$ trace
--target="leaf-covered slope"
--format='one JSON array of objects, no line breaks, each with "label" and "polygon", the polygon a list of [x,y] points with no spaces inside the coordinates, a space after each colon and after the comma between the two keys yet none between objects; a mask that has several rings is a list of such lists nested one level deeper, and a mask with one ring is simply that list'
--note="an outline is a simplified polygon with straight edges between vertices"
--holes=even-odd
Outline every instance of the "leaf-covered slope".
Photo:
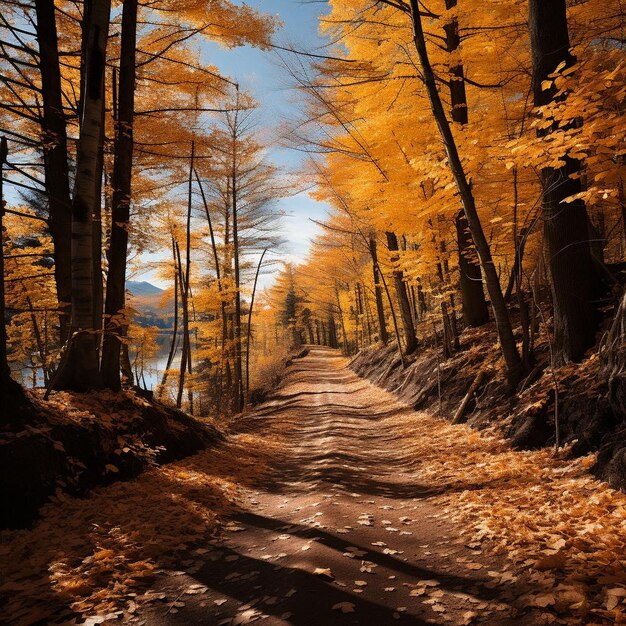
[{"label": "leaf-covered slope", "polygon": [[33,423],[18,431],[3,432],[0,436],[0,497],[2,511],[0,527],[22,527],[28,525],[36,518],[39,508],[51,497],[62,497],[63,493],[80,494],[95,486],[133,477],[151,464],[160,464],[185,457],[222,439],[222,432],[208,421],[199,421],[180,411],[143,398],[132,392],[101,392],[88,394],[56,393],[48,402],[35,404],[40,411]]}]

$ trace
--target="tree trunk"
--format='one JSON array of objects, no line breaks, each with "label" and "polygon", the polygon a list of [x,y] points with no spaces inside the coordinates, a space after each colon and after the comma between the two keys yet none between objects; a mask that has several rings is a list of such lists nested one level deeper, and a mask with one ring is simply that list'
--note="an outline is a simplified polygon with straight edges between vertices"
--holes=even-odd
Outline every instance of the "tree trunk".
[{"label": "tree trunk", "polygon": [[133,144],[134,101],[136,75],[136,40],[138,0],[125,0],[123,6],[118,101],[115,133],[111,227],[109,250],[109,265],[107,281],[105,309],[106,326],[104,339],[101,369],[104,386],[117,391],[121,388],[120,369],[120,340],[129,324],[125,309],[125,289],[128,237],[130,214]]},{"label": "tree trunk", "polygon": [[[339,292],[337,284],[335,282],[335,289],[336,303],[341,326],[342,333],[342,337],[343,349],[345,355],[348,355],[349,353],[348,339],[345,326],[343,312],[340,301],[339,296]],[[333,320],[333,327],[334,325],[334,318]],[[338,343],[336,339],[335,343]]]},{"label": "tree trunk", "polygon": [[[453,343],[452,328],[446,301],[441,301],[440,306],[442,317],[442,327],[443,331],[442,340],[442,351],[444,359],[449,359],[453,353]],[[445,290],[445,286],[447,282],[441,260],[439,260],[436,265],[438,280],[438,286],[437,290],[440,296],[443,297],[441,292]],[[442,240],[440,243],[440,249],[442,253],[445,252],[445,245]],[[436,235],[433,229],[433,242],[436,242]]]},{"label": "tree trunk", "polygon": [[[242,412],[244,401],[243,378],[242,366],[241,297],[239,250],[238,216],[237,193],[238,189],[237,152],[237,136],[233,132],[232,161],[232,184],[233,238],[234,264],[235,296],[234,327],[234,348],[235,352],[234,367],[235,384],[233,396],[233,412],[238,413]],[[235,133],[237,127],[235,121]]]},{"label": "tree trunk", "polygon": [[71,335],[68,358],[62,360],[56,383],[57,388],[84,391],[100,387],[101,383],[97,353],[97,339],[93,327],[94,312],[93,239],[92,215],[98,183],[97,179],[98,155],[102,138],[102,111],[104,104],[103,75],[105,68],[110,9],[110,0],[94,0],[91,4],[91,20],[86,33],[88,40],[86,59],[83,113],[78,144],[76,173],[72,212],[72,306]]},{"label": "tree trunk", "polygon": [[69,332],[72,277],[71,273],[72,205],[70,192],[66,122],[62,102],[61,82],[54,0],[35,0],[37,38],[39,46],[39,63],[42,91],[42,138],[44,157],[45,182],[49,214],[49,226],[54,248],[55,265],[54,269],[57,295],[60,311],[60,338],[63,343],[67,338]]},{"label": "tree trunk", "polygon": [[367,330],[367,345],[370,346],[372,345],[372,340],[374,324],[374,319],[372,315],[372,310],[370,306],[370,301],[367,295],[367,290],[364,283],[362,287],[363,299],[363,305],[365,312],[365,322]]},{"label": "tree trunk", "polygon": [[418,345],[412,316],[410,303],[408,298],[407,287],[403,277],[403,272],[396,266],[399,261],[399,254],[393,254],[399,250],[398,245],[397,236],[392,232],[386,232],[387,242],[393,267],[393,273],[394,281],[404,332],[406,349],[404,354],[410,354],[416,350]]},{"label": "tree trunk", "polygon": [[256,270],[248,316],[247,332],[246,351],[246,373],[245,398],[247,403],[249,399],[250,387],[249,367],[250,357],[251,329],[253,309],[257,285],[259,275],[263,259],[268,249],[264,249],[260,259]]},{"label": "tree trunk", "polygon": [[[489,319],[488,309],[482,285],[482,279],[479,262],[468,227],[468,222],[462,209],[455,217],[455,223],[457,236],[461,299],[464,320],[468,326],[477,327],[487,323]],[[464,127],[468,122],[468,110],[464,76],[464,67],[460,61],[450,66],[449,86],[451,102],[451,119]],[[446,40],[446,49],[451,54],[457,53],[460,44],[459,27],[456,17],[444,25]],[[446,0],[446,9],[451,10],[457,6],[457,0]]]},{"label": "tree trunk", "polygon": [[372,341],[372,331],[370,317],[370,309],[365,286],[362,288],[360,283],[356,283],[360,310],[362,317],[362,333],[363,337],[362,339],[363,347],[365,347],[365,333],[367,333],[367,344],[370,345]]},{"label": "tree trunk", "polygon": [[[195,154],[195,142],[192,141],[191,146],[190,167],[188,181],[188,196],[186,230],[186,258],[184,276],[182,273],[182,266],[179,249],[177,246],[177,255],[180,272],[181,295],[183,318],[183,343],[181,355],[181,360],[179,386],[176,405],[180,409],[182,402],[182,397],[184,386],[186,368],[188,367],[190,375],[192,373],[191,360],[191,350],[189,326],[189,306],[190,284],[191,250],[191,224],[192,202],[192,189]],[[190,394],[190,411],[193,412],[192,397]]]},{"label": "tree trunk", "polygon": [[3,197],[3,168],[7,158],[8,147],[6,138],[2,137],[0,141],[0,399],[0,424],[4,424],[9,421],[16,422],[22,411],[30,404],[22,388],[11,376],[7,352],[7,339],[5,315],[6,309],[4,275],[4,244],[3,221],[5,205]]},{"label": "tree trunk", "polygon": [[428,312],[428,307],[426,301],[426,297],[422,285],[418,283],[417,289],[417,293],[418,307],[421,318]]},{"label": "tree trunk", "polygon": [[331,314],[328,319],[328,345],[332,348],[337,348],[338,344],[336,328],[334,317]]},{"label": "tree trunk", "polygon": [[[454,352],[460,350],[460,345],[456,322],[454,300],[452,293],[450,293],[451,314],[445,299],[445,292],[450,284],[450,274],[445,241],[442,237],[439,241],[439,247],[441,255],[440,259],[436,265],[439,281],[439,285],[437,290],[442,300],[440,305],[442,316],[443,338],[442,342],[444,359],[450,358]],[[437,235],[433,227],[433,242],[437,241]]]},{"label": "tree trunk", "polygon": [[4,274],[4,230],[3,221],[5,213],[5,203],[3,197],[3,171],[8,152],[8,144],[6,138],[2,137],[0,140],[0,388],[3,392],[11,386],[11,378],[7,352],[6,311]]},{"label": "tree trunk", "polygon": [[377,242],[374,234],[372,233],[369,238],[369,249],[372,260],[372,264],[378,322],[380,340],[383,344],[387,343],[389,338],[386,325],[386,321],[382,293],[382,289],[378,264],[377,251]]},{"label": "tree trunk", "polygon": [[124,340],[121,345],[120,367],[122,374],[123,383],[128,386],[132,386],[134,383],[134,378],[130,361],[129,352],[129,346],[127,338],[127,334],[128,328],[126,328],[124,332]]},{"label": "tree trunk", "polygon": [[459,255],[458,261],[459,265],[461,302],[464,322],[471,327],[478,327],[490,321],[487,303],[484,294],[482,277],[480,267],[469,230],[467,220],[462,210],[456,215],[455,222]]},{"label": "tree trunk", "polygon": [[[214,260],[218,291],[220,295],[221,305],[222,331],[221,359],[220,363],[219,384],[219,390],[217,404],[218,412],[221,405],[222,387],[222,374],[224,362],[224,357],[227,334],[227,317],[226,302],[223,291],[222,278],[218,253],[213,225],[208,204],[202,183],[196,170],[194,170],[195,176],[201,195],[209,228],[212,249]],[[227,235],[224,239],[224,244],[227,245],[228,241]]]},{"label": "tree trunk", "polygon": [[[102,267],[102,188],[104,169],[104,150],[106,139],[105,105],[102,110],[101,138],[99,144],[98,156],[95,175],[96,185],[94,196],[94,204],[92,208],[92,256],[93,290],[93,328],[96,334],[96,349],[98,361],[100,361],[100,351],[102,344],[103,336],[104,290]],[[102,74],[102,89],[105,94],[105,72]]]},{"label": "tree trunk", "polygon": [[412,22],[414,33],[414,41],[422,69],[423,75],[433,114],[442,138],[453,177],[459,193],[470,232],[474,240],[484,275],[496,323],[500,345],[505,363],[507,379],[511,385],[515,385],[521,380],[522,366],[502,292],[499,279],[483,229],[476,209],[474,197],[458,152],[457,146],[444,110],[437,88],[435,76],[429,59],[417,0],[410,0]]},{"label": "tree trunk", "polygon": [[183,272],[180,251],[178,244],[176,242],[175,246],[176,248],[177,262],[179,274],[179,282],[181,286],[182,322],[183,330],[182,340],[181,357],[179,371],[179,383],[176,401],[177,408],[181,408],[184,389],[185,378],[188,361],[188,357],[187,350],[189,345],[188,340],[189,331],[188,316],[188,303],[187,299],[188,295],[185,278]]},{"label": "tree trunk", "polygon": [[[31,299],[23,282],[21,284],[25,294],[25,298],[30,314],[32,328],[40,359],[44,386],[47,386],[48,380],[47,350],[44,344],[34,308]],[[33,387],[36,387],[36,382],[37,376],[35,367],[35,371],[33,375],[34,382]]]},{"label": "tree trunk", "polygon": [[623,247],[622,252],[622,256],[626,256],[626,192],[624,189],[624,180],[620,177],[618,191],[619,203],[622,216],[622,235],[623,239],[622,243]]},{"label": "tree trunk", "polygon": [[[554,355],[557,363],[580,360],[588,348],[594,344],[597,325],[597,316],[593,301],[596,296],[593,265],[589,243],[588,217],[584,201],[578,200],[564,204],[564,198],[582,191],[580,175],[581,165],[579,160],[564,156],[565,165],[559,168],[546,167],[541,170],[543,193],[542,209],[544,225],[544,233],[550,273],[554,312]],[[560,64],[569,67],[576,61],[571,55],[566,12],[566,0],[529,0],[529,22],[533,67],[533,90],[535,106],[542,106],[554,101],[556,90],[554,86],[546,88],[544,83]],[[551,128],[539,131],[539,136],[550,134]]]},{"label": "tree trunk", "polygon": [[160,397],[164,392],[168,376],[168,372],[172,365],[175,356],[178,331],[179,309],[178,299],[179,283],[179,269],[176,251],[176,245],[173,235],[172,237],[172,247],[174,270],[174,296],[173,300],[174,306],[174,317],[171,342],[165,369],[161,382]]}]

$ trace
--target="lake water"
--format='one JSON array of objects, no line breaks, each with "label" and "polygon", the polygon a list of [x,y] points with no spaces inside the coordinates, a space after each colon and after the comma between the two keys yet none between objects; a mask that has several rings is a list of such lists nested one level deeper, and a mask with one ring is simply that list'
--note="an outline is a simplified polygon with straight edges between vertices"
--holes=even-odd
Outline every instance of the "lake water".
[{"label": "lake water", "polygon": [[[171,332],[163,331],[158,334],[156,339],[158,347],[156,355],[142,364],[136,361],[136,355],[131,349],[130,357],[131,365],[135,363],[133,370],[135,377],[135,384],[150,390],[155,390],[161,382],[166,366],[172,337]],[[23,366],[21,371],[14,371],[13,373],[17,380],[25,387],[44,387],[43,371],[38,367],[34,372],[32,366]],[[180,361],[180,345],[178,345],[176,351],[172,364],[172,368],[178,368]]]},{"label": "lake water", "polygon": [[[170,332],[161,332],[157,336],[158,351],[154,357],[141,364],[132,350],[129,356],[132,364],[134,365],[133,372],[136,378],[135,383],[144,388],[151,390],[155,390],[161,382],[167,363],[171,343],[172,335]],[[180,336],[172,364],[172,368],[177,368],[180,362]]]}]

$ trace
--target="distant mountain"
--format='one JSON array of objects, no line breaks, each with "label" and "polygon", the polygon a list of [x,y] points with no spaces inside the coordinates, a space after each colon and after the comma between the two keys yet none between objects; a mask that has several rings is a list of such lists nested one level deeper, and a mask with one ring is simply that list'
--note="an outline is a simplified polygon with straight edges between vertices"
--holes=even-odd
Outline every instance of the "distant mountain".
[{"label": "distant mountain", "polygon": [[130,295],[128,304],[136,311],[134,321],[141,326],[155,326],[161,329],[171,329],[173,324],[173,306],[172,297],[168,298],[164,296],[164,290],[146,281],[126,281],[126,288]]},{"label": "distant mountain", "polygon": [[136,296],[140,296],[158,294],[162,293],[164,290],[146,281],[126,281],[126,288],[132,295]]}]

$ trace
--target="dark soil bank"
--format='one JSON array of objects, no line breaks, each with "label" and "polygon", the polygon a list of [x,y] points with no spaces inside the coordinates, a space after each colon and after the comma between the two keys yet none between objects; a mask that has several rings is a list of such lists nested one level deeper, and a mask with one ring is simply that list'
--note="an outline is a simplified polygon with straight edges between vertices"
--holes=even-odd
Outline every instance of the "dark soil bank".
[{"label": "dark soil bank", "polygon": [[538,344],[536,348],[536,362],[528,371],[526,378],[515,392],[507,388],[503,376],[497,339],[490,324],[479,329],[468,329],[462,335],[462,350],[445,361],[439,357],[432,337],[426,339],[414,355],[405,358],[404,368],[395,343],[365,349],[352,361],[351,368],[359,375],[393,392],[413,408],[425,410],[457,423],[466,422],[479,429],[495,424],[517,449],[533,449],[555,445],[557,417],[561,445],[566,445],[565,453],[575,455],[598,452],[594,473],[615,488],[626,490],[626,378],[621,368],[617,375],[611,375],[605,359],[599,358],[596,351],[581,363],[564,366],[553,371],[549,366],[549,350],[547,344]]},{"label": "dark soil bank", "polygon": [[39,413],[25,428],[0,433],[0,526],[4,528],[28,527],[36,518],[40,507],[47,501],[62,494],[82,495],[95,486],[135,477],[149,465],[160,464],[183,458],[223,439],[223,434],[213,425],[196,419],[180,411],[141,397],[132,392],[119,393],[100,392],[87,394],[57,393],[47,402],[34,401]]}]

